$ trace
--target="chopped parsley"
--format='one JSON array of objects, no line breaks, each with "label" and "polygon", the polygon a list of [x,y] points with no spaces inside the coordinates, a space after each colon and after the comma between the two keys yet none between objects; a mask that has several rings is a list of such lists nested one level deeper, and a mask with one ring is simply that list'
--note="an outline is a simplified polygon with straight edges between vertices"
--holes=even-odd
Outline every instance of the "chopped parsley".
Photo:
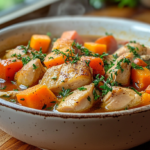
[{"label": "chopped parsley", "polygon": [[105,32],[105,35],[109,36],[107,35],[112,35],[112,33]]},{"label": "chopped parsley", "polygon": [[53,102],[49,102],[52,103],[56,103],[56,101],[51,101]]},{"label": "chopped parsley", "polygon": [[16,62],[16,59],[15,59],[13,60],[12,61],[12,62]]},{"label": "chopped parsley", "polygon": [[55,59],[53,57],[49,57],[48,59]]},{"label": "chopped parsley", "polygon": [[14,99],[10,99],[10,102],[16,103],[16,100]]},{"label": "chopped parsley", "polygon": [[20,46],[23,50],[23,53],[27,54],[28,51],[30,47],[30,42],[29,40],[27,47],[26,47],[22,45]]},{"label": "chopped parsley", "polygon": [[18,89],[13,89],[13,91],[18,91]]},{"label": "chopped parsley", "polygon": [[59,93],[63,98],[68,96],[72,94],[74,92],[71,92],[71,89],[64,89],[64,87],[62,87],[62,91]]},{"label": "chopped parsley", "polygon": [[4,95],[2,97],[10,98],[9,97],[11,96],[9,95]]},{"label": "chopped parsley", "polygon": [[97,74],[95,80],[93,82],[96,87],[98,86],[99,82],[103,81],[104,80],[104,76],[101,76],[101,78],[99,78],[100,76],[101,75]]},{"label": "chopped parsley", "polygon": [[91,99],[88,95],[87,99],[90,103],[91,101]]},{"label": "chopped parsley", "polygon": [[94,100],[98,100],[100,97],[100,95],[98,95],[95,89],[95,87],[93,91]]},{"label": "chopped parsley", "polygon": [[53,77],[50,79],[57,80],[57,77]]},{"label": "chopped parsley", "polygon": [[0,90],[5,90],[7,86],[3,86],[5,87],[1,87]]},{"label": "chopped parsley", "polygon": [[37,69],[38,68],[34,63],[33,65],[33,69]]},{"label": "chopped parsley", "polygon": [[84,91],[88,89],[84,87],[83,87],[79,87],[78,90],[80,91]]},{"label": "chopped parsley", "polygon": [[11,81],[12,84],[16,84],[15,81]]},{"label": "chopped parsley", "polygon": [[45,109],[47,106],[45,103],[42,108],[43,109]]},{"label": "chopped parsley", "polygon": [[142,47],[145,47],[144,43],[143,45],[142,43]]},{"label": "chopped parsley", "polygon": [[102,57],[107,56],[110,54],[106,53],[102,53],[104,54],[100,55],[100,58],[104,58]]},{"label": "chopped parsley", "polygon": [[140,58],[140,55],[137,53],[136,48],[129,45],[127,45],[127,46],[130,51],[131,52],[132,52],[135,58]]},{"label": "chopped parsley", "polygon": [[130,41],[130,43],[136,43],[136,41]]},{"label": "chopped parsley", "polygon": [[139,96],[142,96],[142,93],[138,92],[135,88],[131,87],[131,89],[135,91]]},{"label": "chopped parsley", "polygon": [[47,110],[52,110],[53,107],[48,107]]},{"label": "chopped parsley", "polygon": [[29,56],[26,57],[22,57],[22,61],[23,65],[25,65],[32,60],[30,58]]},{"label": "chopped parsley", "polygon": [[16,52],[15,54],[12,54],[11,57],[15,57],[16,56]]},{"label": "chopped parsley", "polygon": [[52,34],[49,32],[47,32],[47,36],[51,37]]},{"label": "chopped parsley", "polygon": [[90,60],[85,60],[85,62],[87,65],[88,66],[89,66]]},{"label": "chopped parsley", "polygon": [[118,57],[118,55],[116,54],[111,55],[113,56],[114,60],[112,61],[115,61]]},{"label": "chopped parsley", "polygon": [[20,100],[24,101],[26,99],[22,98]]},{"label": "chopped parsley", "polygon": [[123,62],[123,59],[121,59],[121,60],[117,62],[117,66],[114,68],[119,70],[120,69],[122,73],[124,70],[121,66],[121,62]]},{"label": "chopped parsley", "polygon": [[136,64],[132,62],[131,64],[132,68],[137,69],[143,70],[143,67]]}]

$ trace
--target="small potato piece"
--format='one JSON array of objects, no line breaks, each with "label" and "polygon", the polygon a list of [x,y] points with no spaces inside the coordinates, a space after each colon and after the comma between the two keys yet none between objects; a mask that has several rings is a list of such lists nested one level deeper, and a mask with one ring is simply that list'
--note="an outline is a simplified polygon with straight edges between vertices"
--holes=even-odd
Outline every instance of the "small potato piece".
[{"label": "small potato piece", "polygon": [[127,44],[116,51],[114,54],[117,54],[119,56],[123,55],[123,54],[131,52],[130,51],[130,47],[129,49],[128,45],[131,47],[135,48],[135,51],[140,55],[146,55],[147,53],[147,48],[138,43],[130,43],[128,44]]},{"label": "small potato piece", "polygon": [[93,81],[93,76],[90,69],[85,62],[78,61],[78,62],[74,64],[69,64],[71,63],[66,64],[66,63],[61,65],[55,66],[52,67],[47,70],[45,74],[40,83],[40,84],[45,85],[53,92],[57,94],[62,90],[62,86],[63,87],[66,89],[70,88],[68,89],[74,90],[78,88],[79,87],[89,84]]},{"label": "small potato piece", "polygon": [[[116,59],[118,60],[115,61],[115,65],[107,71],[106,75],[108,76],[106,77],[111,77],[111,73],[114,80],[115,81],[125,86],[129,85],[130,83],[131,67],[131,63],[133,59],[133,54],[131,53],[127,53],[123,55]],[[119,64],[121,68],[122,69],[117,68],[118,62],[125,59],[125,58],[129,60],[130,61],[129,63],[125,62],[123,62],[123,61],[119,63]]]},{"label": "small potato piece", "polygon": [[[41,63],[39,59],[35,59],[35,60],[30,61],[28,64],[23,67],[20,71],[16,73],[15,77],[15,81],[16,81],[18,85],[22,85],[20,84],[27,86],[31,86],[37,83],[38,83],[38,82],[43,76],[46,71],[42,64]],[[35,64],[35,69],[34,67]]]},{"label": "small potato piece", "polygon": [[120,87],[115,87],[114,85],[112,92],[108,92],[106,96],[104,97],[102,101],[103,103],[102,102],[102,107],[106,109],[108,111],[113,111],[122,110],[122,109],[134,107],[140,105],[141,101],[142,101],[141,96],[139,96],[136,92],[131,89],[124,88]]},{"label": "small potato piece", "polygon": [[93,106],[94,100],[93,92],[94,88],[94,84],[91,84],[83,87],[87,89],[83,91],[81,91],[78,89],[74,91],[73,92],[72,94],[62,100],[60,104],[58,105],[57,110],[61,112],[84,112],[88,110]]},{"label": "small potato piece", "polygon": [[34,86],[23,91],[22,91],[16,95],[17,97],[18,102],[24,106],[37,109],[45,109],[49,107],[54,105],[56,103],[57,99],[55,95],[46,87],[48,86],[42,85],[38,85]]}]

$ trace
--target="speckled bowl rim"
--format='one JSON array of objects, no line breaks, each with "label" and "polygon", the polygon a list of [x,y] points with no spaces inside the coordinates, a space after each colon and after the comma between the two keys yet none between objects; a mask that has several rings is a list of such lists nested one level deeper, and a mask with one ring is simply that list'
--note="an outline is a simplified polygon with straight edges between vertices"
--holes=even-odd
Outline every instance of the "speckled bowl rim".
[{"label": "speckled bowl rim", "polygon": [[[139,113],[150,111],[150,105],[140,107],[131,109],[129,110],[124,110],[111,112],[99,113],[69,113],[55,112],[40,110],[30,108],[18,105],[8,101],[4,100],[0,98],[0,104],[1,106],[9,108],[19,112],[22,112],[40,116],[45,117],[51,117],[70,118],[74,118],[78,119],[87,118],[101,118],[116,117],[130,115],[134,114]],[[3,31],[3,33],[8,30],[13,30],[11,29],[19,27],[21,26],[35,24],[42,21],[45,23],[51,21],[57,21],[66,19],[73,20],[79,20],[77,21],[84,20],[89,20],[91,21],[96,19],[107,22],[108,21],[113,21],[117,22],[117,21],[132,25],[136,24],[138,26],[143,26],[149,28],[150,31],[150,25],[136,21],[132,21],[127,19],[121,19],[105,17],[51,17],[53,18],[35,19],[37,20],[28,21],[16,24],[5,28],[0,31],[0,35]]]}]

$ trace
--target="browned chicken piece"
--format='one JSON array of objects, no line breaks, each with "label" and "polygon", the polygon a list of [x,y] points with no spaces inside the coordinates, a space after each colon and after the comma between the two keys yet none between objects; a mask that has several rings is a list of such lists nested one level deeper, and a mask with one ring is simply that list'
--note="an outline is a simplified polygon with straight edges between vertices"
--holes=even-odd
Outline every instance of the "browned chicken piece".
[{"label": "browned chicken piece", "polygon": [[73,64],[70,63],[66,64],[66,63],[61,65],[55,66],[52,67],[47,70],[45,74],[40,83],[40,84],[45,85],[53,92],[57,94],[62,90],[62,87],[66,88],[64,89],[69,89],[74,90],[78,88],[79,87],[90,84],[93,80],[92,73],[90,67],[87,66],[85,62],[78,61],[77,63]]},{"label": "browned chicken piece", "polygon": [[142,60],[146,61],[150,60],[150,55],[142,55],[141,58]]},{"label": "browned chicken piece", "polygon": [[130,49],[130,47],[134,48],[136,52],[140,55],[146,55],[147,53],[147,48],[144,46],[138,43],[129,43],[127,44],[116,51],[114,54],[117,54],[119,56],[123,55],[123,54],[131,52]]},{"label": "browned chicken piece", "polygon": [[[114,81],[115,81],[121,84],[122,85],[126,86],[130,84],[130,80],[131,68],[131,63],[133,60],[133,54],[131,53],[127,53],[123,55],[116,59],[115,63],[114,61],[114,66],[107,71],[106,75],[107,77],[111,77],[112,76]],[[126,60],[127,58],[128,62]]]},{"label": "browned chicken piece", "polygon": [[36,59],[31,61],[26,65],[21,69],[21,70],[17,72],[15,76],[15,80],[19,86],[20,85],[31,86],[37,83],[38,83],[38,82],[43,76],[46,71],[46,70],[41,63],[40,59]]},{"label": "browned chicken piece", "polygon": [[6,59],[14,57],[18,57],[16,56],[21,55],[21,57],[24,57],[29,56],[31,58],[32,57],[31,52],[31,51],[35,51],[30,49],[31,50],[28,50],[27,54],[25,53],[23,49],[19,46],[17,47],[16,48],[11,50],[7,50],[7,52],[3,58]]},{"label": "browned chicken piece", "polygon": [[0,97],[5,98],[7,97],[12,98],[16,98],[16,94],[17,94],[21,91],[9,91],[5,92],[0,92]]},{"label": "browned chicken piece", "polygon": [[94,85],[93,83],[91,84],[83,87],[87,89],[83,91],[81,91],[78,89],[74,91],[73,92],[72,94],[65,98],[61,101],[57,108],[58,111],[63,112],[84,112],[88,110],[93,106],[94,102],[93,89],[94,91]]},{"label": "browned chicken piece", "polygon": [[131,89],[119,87],[115,87],[114,85],[112,92],[108,92],[105,96],[102,101],[103,102],[101,107],[106,109],[108,111],[114,111],[131,108],[137,106],[141,103],[142,99],[141,96],[139,96],[136,92]]}]

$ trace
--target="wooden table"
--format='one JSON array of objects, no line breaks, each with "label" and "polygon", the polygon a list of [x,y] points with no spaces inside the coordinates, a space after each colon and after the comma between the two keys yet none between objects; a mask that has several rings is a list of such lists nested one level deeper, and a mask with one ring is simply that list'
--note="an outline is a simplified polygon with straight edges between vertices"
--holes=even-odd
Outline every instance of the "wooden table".
[{"label": "wooden table", "polygon": [[[133,9],[131,8],[117,8],[116,6],[112,6],[107,8],[95,11],[93,11],[84,15],[88,16],[97,16],[114,17],[125,18],[140,21],[150,24],[150,9],[141,7]],[[33,146],[29,145],[14,138],[9,135],[1,130],[0,131],[0,150],[40,150],[40,149]],[[147,143],[132,149],[133,150],[150,150],[150,142],[148,143]]]}]

